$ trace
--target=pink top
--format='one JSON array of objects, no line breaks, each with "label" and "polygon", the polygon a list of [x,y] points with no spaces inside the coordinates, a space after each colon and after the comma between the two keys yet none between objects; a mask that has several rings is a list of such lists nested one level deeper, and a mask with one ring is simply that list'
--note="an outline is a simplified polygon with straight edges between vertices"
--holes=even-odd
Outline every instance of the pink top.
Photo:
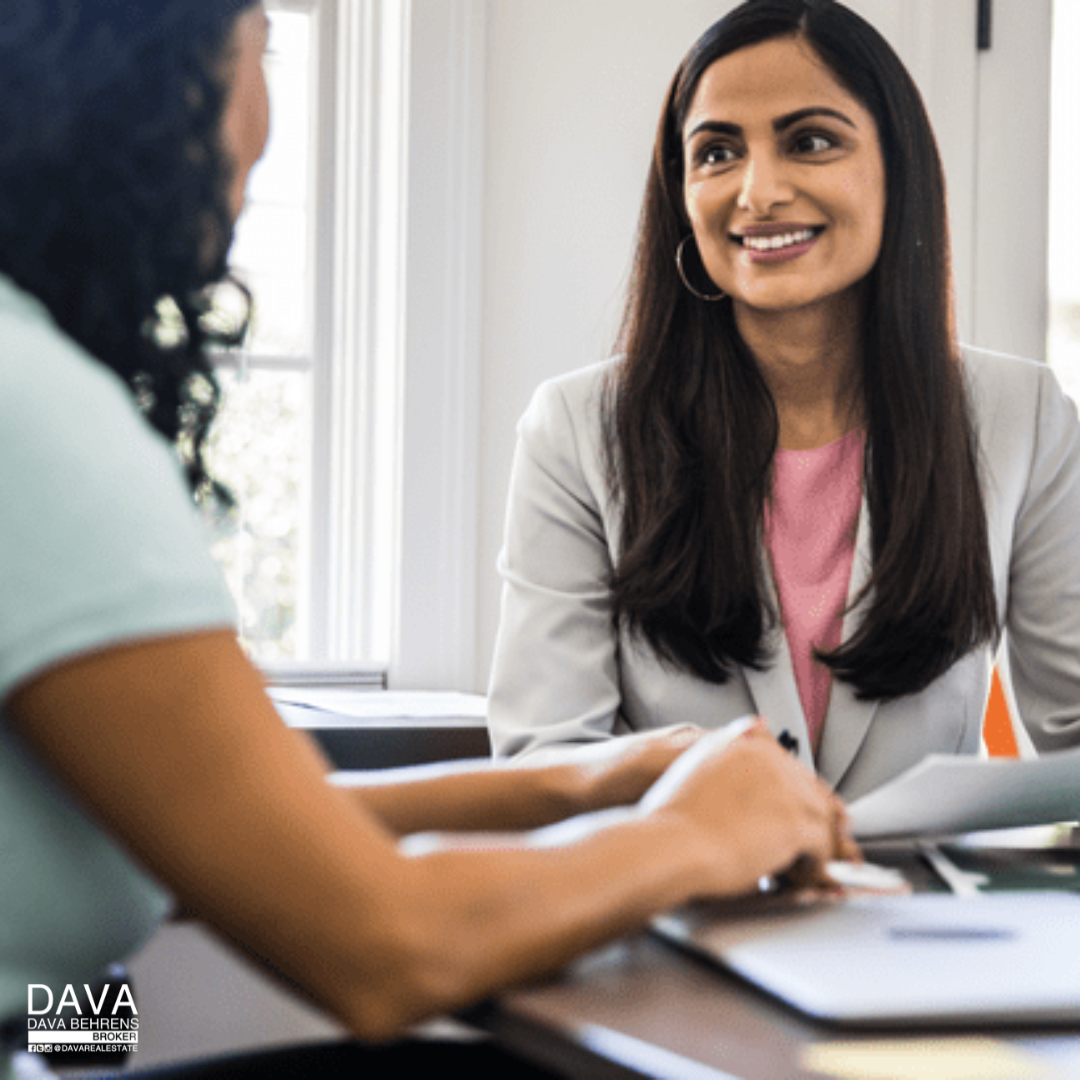
[{"label": "pink top", "polygon": [[817,749],[829,701],[832,672],[813,657],[813,649],[832,650],[841,643],[843,617],[851,574],[862,494],[863,434],[855,429],[831,444],[806,451],[778,450],[775,455],[772,497],[765,510],[766,537],[796,681],[812,744]]}]

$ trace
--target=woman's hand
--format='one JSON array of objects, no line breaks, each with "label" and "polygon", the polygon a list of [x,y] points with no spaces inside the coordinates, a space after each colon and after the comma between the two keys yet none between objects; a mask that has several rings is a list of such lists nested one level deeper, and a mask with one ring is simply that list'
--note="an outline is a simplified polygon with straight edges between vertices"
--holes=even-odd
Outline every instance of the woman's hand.
[{"label": "woman's hand", "polygon": [[574,813],[587,813],[615,806],[635,805],[692,745],[707,732],[690,724],[655,731],[649,731],[615,737],[607,742],[583,748],[574,748],[566,757],[578,767],[580,795]]},{"label": "woman's hand", "polygon": [[761,720],[747,720],[701,737],[649,791],[641,802],[641,810],[680,817],[684,827],[715,851],[713,880],[707,885],[709,895],[722,896],[752,891],[762,877],[790,873],[802,885],[830,886],[824,865],[834,859],[860,859],[859,850],[849,832],[843,805],[824,783],[780,747]]}]

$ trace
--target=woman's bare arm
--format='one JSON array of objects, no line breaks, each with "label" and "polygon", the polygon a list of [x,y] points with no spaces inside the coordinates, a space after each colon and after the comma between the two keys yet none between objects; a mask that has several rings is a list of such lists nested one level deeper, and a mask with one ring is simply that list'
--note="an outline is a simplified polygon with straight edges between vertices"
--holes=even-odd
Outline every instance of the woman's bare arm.
[{"label": "woman's bare arm", "polygon": [[703,733],[699,729],[687,727],[636,742],[630,739],[603,744],[603,753],[595,758],[568,754],[566,763],[537,767],[480,762],[453,763],[437,768],[393,769],[366,775],[362,785],[351,789],[362,803],[398,836],[433,829],[447,832],[536,829],[568,817],[637,802],[666,769]]},{"label": "woman's bare arm", "polygon": [[538,848],[526,838],[505,847],[408,855],[393,835],[353,794],[326,784],[326,763],[307,738],[283,725],[263,692],[260,679],[228,633],[205,633],[119,647],[61,665],[33,679],[13,695],[7,707],[20,733],[147,867],[187,905],[289,982],[300,987],[363,1038],[389,1037],[418,1019],[474,1002],[498,988],[551,971],[580,951],[641,926],[650,915],[696,896],[737,893],[804,854],[819,862],[838,852],[836,807],[832,797],[767,737],[744,738],[718,758],[707,760],[650,815],[588,832],[575,842]]}]

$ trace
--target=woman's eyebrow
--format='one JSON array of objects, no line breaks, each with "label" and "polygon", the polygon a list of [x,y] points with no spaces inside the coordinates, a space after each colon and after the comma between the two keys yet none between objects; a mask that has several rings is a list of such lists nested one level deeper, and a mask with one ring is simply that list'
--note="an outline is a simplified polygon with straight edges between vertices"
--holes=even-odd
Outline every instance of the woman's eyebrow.
[{"label": "woman's eyebrow", "polygon": [[[838,120],[856,130],[858,125],[848,116],[839,110],[824,106],[812,106],[788,113],[775,119],[772,123],[773,129],[778,133],[805,119],[817,116],[827,116]],[[693,127],[687,134],[684,141],[688,142],[702,132],[730,135],[740,135],[743,129],[739,125],[729,122],[713,120],[704,120]]]},{"label": "woman's eyebrow", "polygon": [[837,119],[853,129],[858,129],[855,121],[841,111],[825,106],[813,106],[789,113],[773,121],[774,131],[779,132],[805,119],[817,116],[825,116]]},{"label": "woman's eyebrow", "polygon": [[700,133],[705,132],[729,135],[738,135],[742,133],[742,128],[738,125],[732,123],[712,120],[706,120],[698,124],[686,134],[684,142],[688,142]]}]

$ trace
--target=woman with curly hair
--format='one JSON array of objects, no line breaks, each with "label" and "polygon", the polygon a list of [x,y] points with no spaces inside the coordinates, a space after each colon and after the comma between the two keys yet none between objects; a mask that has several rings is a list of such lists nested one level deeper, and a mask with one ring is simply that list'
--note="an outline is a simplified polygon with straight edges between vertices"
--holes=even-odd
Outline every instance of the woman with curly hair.
[{"label": "woman with curly hair", "polygon": [[681,63],[664,104],[649,174],[618,358],[544,385],[521,422],[501,569],[506,585],[488,709],[495,750],[541,760],[545,751],[683,723],[711,730],[753,711],[846,799],[865,793],[932,753],[977,753],[995,653],[1007,627],[1015,698],[1036,747],[1048,751],[1080,743],[1080,577],[1074,560],[1080,525],[1080,425],[1046,366],[963,348],[956,341],[944,181],[935,141],[919,92],[893,50],[867,22],[834,0],[746,0],[704,33]]},{"label": "woman with curly hair", "polygon": [[309,739],[283,725],[235,638],[233,606],[206,546],[191,494],[228,499],[208,474],[203,449],[219,398],[207,351],[218,340],[206,289],[221,278],[248,174],[267,141],[268,107],[261,62],[269,21],[253,0],[21,0],[0,10],[0,577],[0,1076],[8,1077],[27,1034],[27,987],[90,983],[148,938],[175,900],[339,1020],[358,1040],[200,1066],[183,1075],[374,1075],[407,1065],[490,1064],[524,1077],[529,1069],[485,1046],[365,1045],[399,1038],[416,1020],[469,1005],[512,982],[534,977],[686,900],[752,890],[761,876],[796,866],[809,880],[827,885],[826,860],[856,854],[833,795],[754,726],[732,744],[661,737],[600,762],[522,771],[487,766],[350,790],[326,783],[329,766]]}]

